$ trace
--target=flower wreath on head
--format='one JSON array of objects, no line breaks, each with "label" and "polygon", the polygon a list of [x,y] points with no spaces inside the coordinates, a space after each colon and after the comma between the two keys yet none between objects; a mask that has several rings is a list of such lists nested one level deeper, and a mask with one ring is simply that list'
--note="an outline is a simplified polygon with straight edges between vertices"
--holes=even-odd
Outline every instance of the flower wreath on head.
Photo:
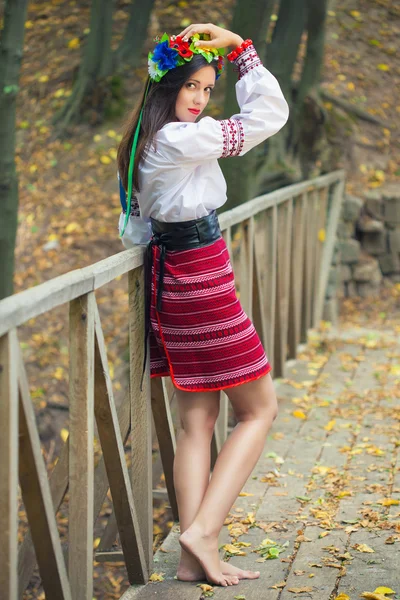
[{"label": "flower wreath on head", "polygon": [[215,59],[218,69],[216,79],[218,79],[224,69],[224,60],[225,48],[207,48],[193,45],[199,41],[208,41],[211,37],[207,34],[194,34],[191,38],[191,42],[185,41],[179,36],[170,36],[165,32],[161,38],[154,38],[158,42],[153,51],[148,53],[148,70],[151,81],[159,82],[168,71],[176,67],[181,66],[192,60],[194,54],[200,54],[210,63]]}]

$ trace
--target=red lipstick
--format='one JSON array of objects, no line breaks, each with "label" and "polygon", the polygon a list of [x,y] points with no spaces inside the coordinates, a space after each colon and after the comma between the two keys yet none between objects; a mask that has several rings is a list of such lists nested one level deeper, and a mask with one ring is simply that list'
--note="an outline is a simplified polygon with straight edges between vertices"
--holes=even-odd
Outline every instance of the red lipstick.
[{"label": "red lipstick", "polygon": [[192,109],[187,109],[194,114],[196,114],[196,115],[200,113],[200,110]]}]

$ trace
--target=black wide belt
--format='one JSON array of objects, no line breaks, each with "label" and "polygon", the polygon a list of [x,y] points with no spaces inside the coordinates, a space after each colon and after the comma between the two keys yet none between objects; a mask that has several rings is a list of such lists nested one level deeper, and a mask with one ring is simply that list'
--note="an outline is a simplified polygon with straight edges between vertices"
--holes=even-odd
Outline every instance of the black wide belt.
[{"label": "black wide belt", "polygon": [[159,277],[156,304],[156,310],[160,313],[162,305],[162,296],[165,255],[167,250],[184,250],[201,247],[211,243],[222,236],[216,211],[214,209],[209,215],[194,220],[178,222],[161,222],[151,218],[152,230],[153,234],[146,247],[144,262],[145,274],[145,324],[144,357],[143,369],[141,383],[141,392],[146,364],[147,354],[147,341],[150,328],[151,284],[151,279],[153,256],[153,252],[152,248],[156,245],[160,247],[160,256]]}]

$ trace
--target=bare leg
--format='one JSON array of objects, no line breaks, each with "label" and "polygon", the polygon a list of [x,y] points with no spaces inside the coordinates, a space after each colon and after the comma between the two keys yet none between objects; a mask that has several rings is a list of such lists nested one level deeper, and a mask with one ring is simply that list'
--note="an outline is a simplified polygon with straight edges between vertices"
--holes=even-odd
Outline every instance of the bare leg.
[{"label": "bare leg", "polygon": [[[219,412],[219,392],[198,393],[176,390],[181,426],[178,436],[174,464],[174,483],[179,511],[181,532],[185,531],[193,521],[203,498],[209,482],[210,470],[210,445],[216,420]],[[196,559],[182,549],[182,554],[177,573],[178,579],[191,581],[205,579],[205,574],[201,566]],[[238,580],[237,576],[224,575],[219,567],[219,557],[218,560],[218,568],[212,572],[210,581],[224,586],[236,584]]]},{"label": "bare leg", "polygon": [[266,436],[278,411],[275,392],[271,376],[269,375],[249,383],[227,389],[226,392],[232,404],[238,423],[224,444],[217,459],[211,479],[201,505],[193,522],[180,536],[181,546],[198,560],[209,579],[218,568],[219,560],[217,544],[219,534],[226,516],[251,473],[263,449]]},{"label": "bare leg", "polygon": [[[174,479],[180,518],[180,528],[182,533],[191,525],[198,511],[209,483],[210,469],[210,444],[219,410],[219,392],[195,393],[183,391],[175,388],[176,395],[181,422],[181,428],[178,435],[174,465]],[[206,579],[206,574],[196,558],[181,548],[180,562],[177,571],[178,579],[186,581],[196,581]],[[233,575],[240,579],[253,579],[259,577],[259,572],[242,569],[221,560],[220,565],[221,570],[224,575]]]}]

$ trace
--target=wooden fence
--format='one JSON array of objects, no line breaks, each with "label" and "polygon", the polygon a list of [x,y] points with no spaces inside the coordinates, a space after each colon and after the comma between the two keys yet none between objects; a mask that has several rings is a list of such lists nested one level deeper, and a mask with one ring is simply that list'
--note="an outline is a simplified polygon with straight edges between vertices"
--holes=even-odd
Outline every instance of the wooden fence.
[{"label": "wooden fence", "polygon": [[[0,596],[12,600],[21,597],[30,580],[37,561],[46,597],[52,599],[92,600],[93,580],[93,529],[109,487],[112,495],[114,513],[105,530],[96,555],[97,560],[113,558],[106,550],[118,533],[129,580],[133,583],[146,583],[152,568],[152,469],[151,410],[153,415],[169,499],[174,519],[179,519],[173,483],[173,462],[175,446],[175,430],[170,408],[173,386],[169,378],[149,378],[149,360],[142,393],[140,381],[143,356],[144,314],[143,246],[120,253],[81,270],[76,270],[0,301],[0,545],[2,556],[0,563]],[[308,328],[318,325],[323,313],[326,288],[344,187],[344,173],[338,171],[318,178],[287,187],[257,198],[219,216],[221,229],[232,258],[242,306],[254,323],[273,367],[273,377],[284,376],[285,360],[295,357],[298,343],[306,341]],[[34,317],[69,302],[69,420],[69,435],[49,478],[44,462],[18,334],[18,327]],[[128,274],[129,300],[127,311],[129,318],[130,384],[124,400],[116,407],[109,373],[106,348],[94,291],[123,274]],[[69,497],[68,557],[63,553],[55,517],[68,489]],[[213,460],[227,436],[228,400],[221,391],[221,408],[213,440]],[[29,532],[18,548],[18,480],[29,524]],[[93,457],[94,416],[103,454],[95,469]],[[124,445],[130,433],[131,452],[130,469],[126,461]]]}]

